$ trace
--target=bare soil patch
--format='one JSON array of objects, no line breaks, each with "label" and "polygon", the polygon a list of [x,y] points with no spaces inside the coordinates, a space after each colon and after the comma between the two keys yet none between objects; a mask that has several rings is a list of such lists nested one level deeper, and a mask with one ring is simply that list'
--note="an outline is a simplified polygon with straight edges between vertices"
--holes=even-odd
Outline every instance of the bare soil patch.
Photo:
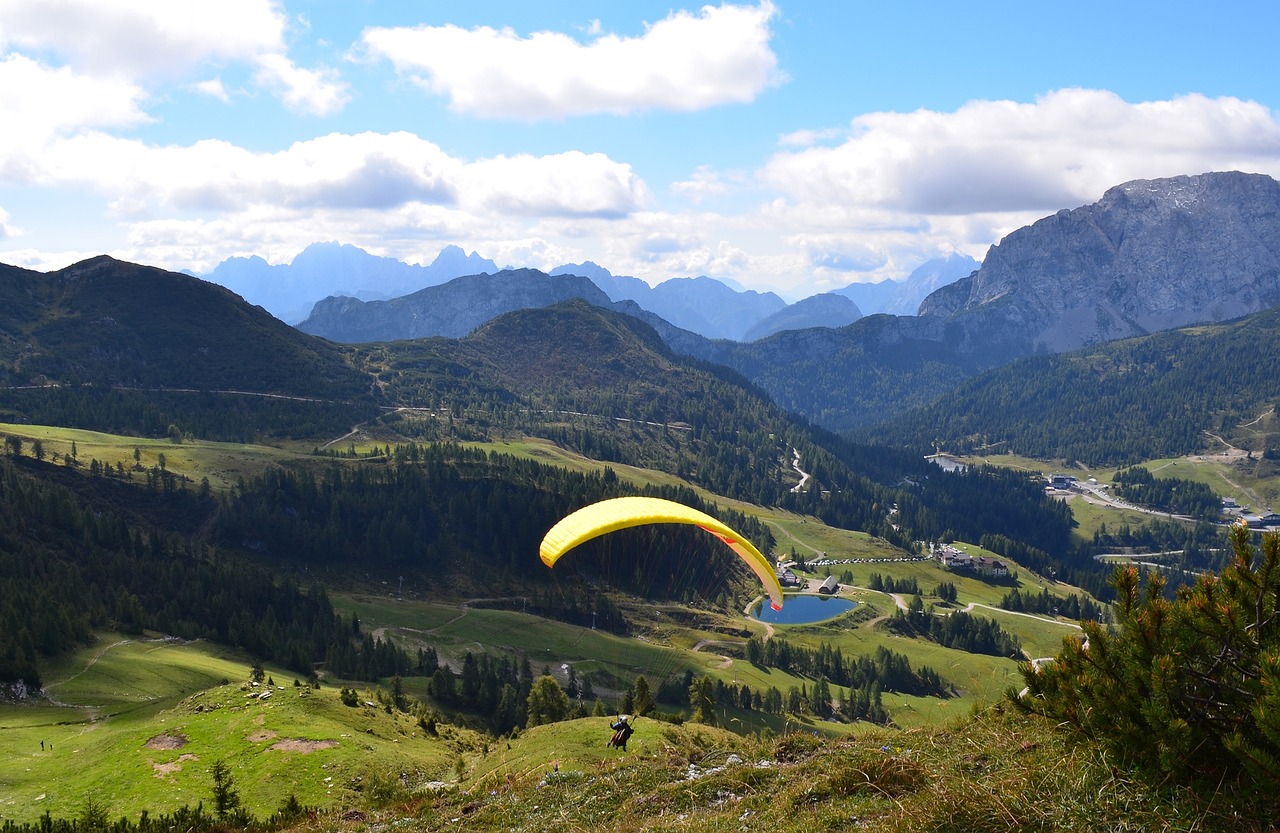
[{"label": "bare soil patch", "polygon": [[184,747],[188,741],[183,735],[176,735],[162,734],[153,737],[146,742],[145,748],[156,750],[175,750]]},{"label": "bare soil patch", "polygon": [[256,732],[248,736],[247,735],[247,740],[254,743],[272,739],[278,736],[276,732],[269,730],[263,730],[265,731]]},{"label": "bare soil patch", "polygon": [[273,750],[308,753],[338,746],[338,742],[334,740],[320,740],[284,739],[268,747]]},{"label": "bare soil patch", "polygon": [[197,756],[187,753],[180,756],[174,761],[167,763],[158,764],[152,761],[149,761],[150,766],[155,770],[156,777],[163,778],[181,770],[184,762],[192,760],[198,760]]}]

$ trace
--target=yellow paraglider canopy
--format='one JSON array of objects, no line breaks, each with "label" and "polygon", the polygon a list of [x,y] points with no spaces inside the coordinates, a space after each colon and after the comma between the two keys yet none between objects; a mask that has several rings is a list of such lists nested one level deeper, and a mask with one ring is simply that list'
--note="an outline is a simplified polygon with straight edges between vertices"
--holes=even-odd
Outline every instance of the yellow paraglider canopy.
[{"label": "yellow paraglider canopy", "polygon": [[783,603],[782,591],[774,567],[749,541],[717,519],[705,513],[673,501],[652,497],[633,496],[609,499],[588,505],[563,518],[548,531],[540,545],[540,559],[550,568],[568,551],[589,540],[620,529],[656,523],[674,523],[694,525],[716,536],[742,558],[762,582],[775,610],[780,610]]}]

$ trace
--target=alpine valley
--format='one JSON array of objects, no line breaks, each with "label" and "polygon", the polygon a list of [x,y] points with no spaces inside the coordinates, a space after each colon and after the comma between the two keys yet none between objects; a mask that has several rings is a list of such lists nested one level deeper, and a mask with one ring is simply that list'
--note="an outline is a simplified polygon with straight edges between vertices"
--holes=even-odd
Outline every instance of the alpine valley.
[{"label": "alpine valley", "polygon": [[[47,274],[0,264],[0,745],[0,828],[6,833],[220,829],[375,830],[706,830],[1271,829],[1280,793],[1280,539],[1252,534],[1280,521],[1280,383],[1271,346],[1280,344],[1280,182],[1233,171],[1119,184],[1095,204],[1064,210],[1006,236],[978,263],[959,255],[927,263],[900,282],[846,288],[793,302],[700,275],[649,285],[588,262],[542,271],[508,267],[450,246],[429,266],[411,266],[333,242],[313,245],[287,266],[234,258],[202,278],[99,256]],[[714,534],[668,523],[618,530],[581,546],[550,570],[536,556],[543,534],[576,508],[623,494],[668,498],[716,516],[775,562],[798,620],[768,620],[759,581]],[[633,716],[629,748],[606,747],[616,714]]]}]

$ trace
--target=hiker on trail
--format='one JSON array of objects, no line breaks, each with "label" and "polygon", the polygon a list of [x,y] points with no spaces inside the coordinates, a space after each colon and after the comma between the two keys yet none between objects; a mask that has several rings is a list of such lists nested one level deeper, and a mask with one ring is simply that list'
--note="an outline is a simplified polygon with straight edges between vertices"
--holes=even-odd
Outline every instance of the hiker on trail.
[{"label": "hiker on trail", "polygon": [[614,730],[614,734],[606,745],[619,748],[625,752],[628,739],[632,734],[634,730],[630,724],[628,716],[622,714],[614,722],[610,724],[610,728]]}]

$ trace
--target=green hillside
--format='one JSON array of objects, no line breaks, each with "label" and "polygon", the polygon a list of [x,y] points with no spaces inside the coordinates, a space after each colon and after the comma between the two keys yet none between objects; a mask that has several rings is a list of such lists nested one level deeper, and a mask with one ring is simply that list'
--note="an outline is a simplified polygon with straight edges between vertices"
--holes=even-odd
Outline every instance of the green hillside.
[{"label": "green hillside", "polygon": [[1268,459],[1280,452],[1274,409],[1280,397],[1280,376],[1269,370],[1275,363],[1274,345],[1280,342],[1280,310],[1272,309],[1232,322],[1176,330],[1056,355],[1025,358],[967,381],[938,401],[858,434],[862,437],[919,448],[958,452],[1005,453],[1045,459],[1078,460],[1091,465],[1115,465],[1233,446]]},{"label": "green hillside", "polygon": [[[1051,829],[1084,825],[1086,792],[1095,823],[1143,812],[1156,822],[1210,829],[1250,800],[1235,796],[1210,804],[1167,784],[1132,781],[1090,740],[1072,744],[1043,720],[1001,714],[1007,693],[1025,686],[1023,659],[1049,657],[1078,640],[1079,626],[1055,609],[1093,611],[1107,570],[1073,531],[1072,511],[1028,472],[979,465],[947,473],[914,452],[855,444],[795,419],[730,370],[675,357],[644,323],[577,302],[500,317],[467,338],[339,347],[285,328],[229,294],[185,277],[97,258],[41,283],[17,269],[4,366],[0,530],[0,833],[78,833],[123,817],[114,833],[249,828],[597,829],[841,828],[855,822],[882,829]],[[796,572],[811,593],[830,575],[852,609],[819,622],[768,625],[750,616],[760,583],[721,542],[697,529],[654,525],[589,541],[550,571],[533,554],[555,520],[590,502],[624,494],[665,496],[718,516]],[[986,577],[946,569],[924,554],[941,541],[1002,562],[1012,574]],[[644,711],[627,753],[603,747],[609,715]],[[227,811],[229,774],[244,814]]]},{"label": "green hillside", "polygon": [[12,340],[0,359],[9,380],[142,387],[187,387],[203,390],[235,389],[252,392],[349,399],[368,392],[364,376],[349,365],[345,350],[320,339],[301,339],[295,330],[219,286],[176,273],[117,261],[104,255],[46,275],[8,268],[6,298],[24,294],[23,302],[6,307],[5,333],[22,335],[21,343]]}]

